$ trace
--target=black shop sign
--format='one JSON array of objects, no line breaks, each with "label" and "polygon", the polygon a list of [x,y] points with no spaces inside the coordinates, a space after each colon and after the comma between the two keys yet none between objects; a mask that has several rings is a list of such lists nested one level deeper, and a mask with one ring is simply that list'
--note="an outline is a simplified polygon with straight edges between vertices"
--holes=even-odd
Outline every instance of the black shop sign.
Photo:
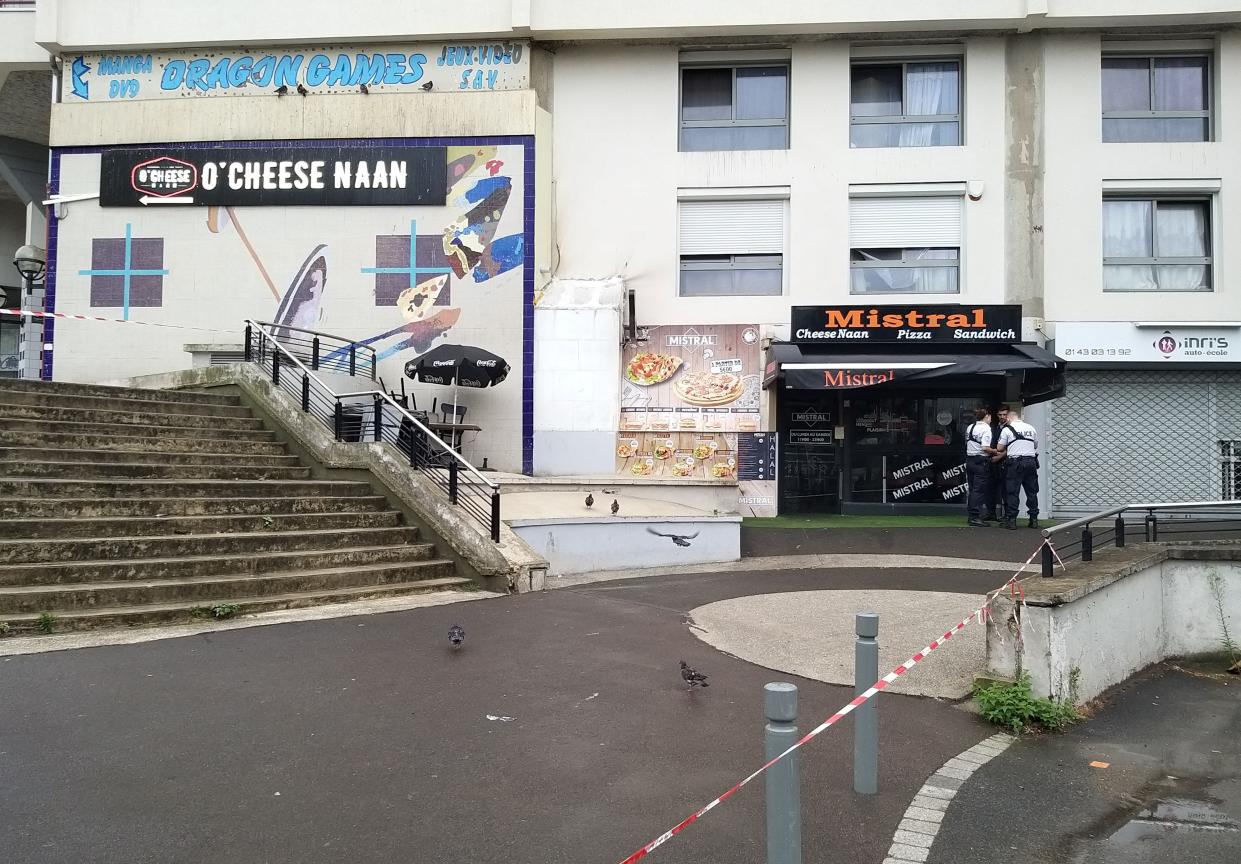
[{"label": "black shop sign", "polygon": [[446,148],[442,147],[407,147],[326,146],[302,148],[118,148],[105,151],[101,158],[100,205],[106,207],[201,205],[220,206],[383,206],[444,205],[447,194]]},{"label": "black shop sign", "polygon": [[970,305],[938,304],[912,306],[896,305],[872,306],[796,306],[792,308],[792,342],[804,345],[898,343],[923,346],[932,343],[976,344],[1011,344],[1021,340],[1021,305]]}]

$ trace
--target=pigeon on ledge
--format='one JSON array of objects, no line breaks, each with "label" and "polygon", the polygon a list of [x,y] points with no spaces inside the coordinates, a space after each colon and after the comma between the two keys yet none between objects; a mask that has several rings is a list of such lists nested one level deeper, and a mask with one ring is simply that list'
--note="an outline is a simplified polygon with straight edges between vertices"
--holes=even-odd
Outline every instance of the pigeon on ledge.
[{"label": "pigeon on ledge", "polygon": [[299,94],[304,97],[309,93],[308,89],[299,83],[296,89]]},{"label": "pigeon on ledge", "polygon": [[588,492],[588,494],[585,499],[585,506],[588,508],[592,508],[594,501],[593,494]]},{"label": "pigeon on ledge", "polygon": [[273,92],[279,97],[286,95],[288,93],[288,89],[287,85],[282,85]]},{"label": "pigeon on ledge", "polygon": [[460,648],[464,641],[465,637],[465,632],[461,626],[453,624],[450,628],[448,636],[450,642],[454,648]]},{"label": "pigeon on ledge", "polygon": [[689,535],[666,534],[657,531],[652,528],[648,527],[647,531],[656,536],[672,539],[675,545],[682,547],[687,547],[691,546],[691,541],[698,536],[699,532]]},{"label": "pigeon on ledge", "polygon": [[614,516],[619,513],[620,507],[618,501],[614,499],[612,503],[610,508],[611,512]]},{"label": "pigeon on ledge", "polygon": [[696,686],[708,687],[707,680],[709,676],[699,672],[691,667],[683,660],[680,663],[680,670],[682,679],[687,683],[690,689]]}]

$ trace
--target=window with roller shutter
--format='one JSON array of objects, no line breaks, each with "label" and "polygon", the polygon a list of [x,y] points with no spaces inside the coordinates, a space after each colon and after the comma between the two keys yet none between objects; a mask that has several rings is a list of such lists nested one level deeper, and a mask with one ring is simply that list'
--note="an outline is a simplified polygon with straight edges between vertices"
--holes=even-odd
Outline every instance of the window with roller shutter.
[{"label": "window with roller shutter", "polygon": [[960,269],[962,238],[962,200],[960,196],[927,196],[923,197],[856,197],[850,199],[850,294],[955,294],[960,292]]}]

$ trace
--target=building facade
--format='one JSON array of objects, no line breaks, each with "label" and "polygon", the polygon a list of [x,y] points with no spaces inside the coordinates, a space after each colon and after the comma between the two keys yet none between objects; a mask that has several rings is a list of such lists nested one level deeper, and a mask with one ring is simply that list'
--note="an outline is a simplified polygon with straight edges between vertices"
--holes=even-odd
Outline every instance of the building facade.
[{"label": "building facade", "polygon": [[[474,343],[507,357],[515,372],[496,390],[471,394],[470,417],[484,427],[475,454],[506,470],[540,474],[617,474],[654,480],[739,479],[744,513],[959,509],[964,499],[962,420],[976,404],[1021,403],[1043,435],[1043,514],[1071,515],[1133,500],[1236,497],[1241,473],[1241,264],[1229,261],[1229,234],[1241,220],[1241,152],[1230,143],[1241,134],[1241,9],[1213,2],[1155,2],[1136,10],[1103,1],[993,3],[984,19],[947,0],[918,4],[916,20],[856,2],[776,11],[738,2],[607,6],[550,0],[474,3],[468,21],[442,3],[409,3],[364,26],[334,4],[310,3],[292,28],[285,15],[226,2],[207,15],[111,17],[83,0],[41,0],[29,17],[31,41],[57,61],[59,86],[50,121],[50,208],[46,308],[220,331],[208,338],[165,327],[135,350],[106,326],[59,322],[42,329],[42,375],[95,381],[191,365],[185,343],[225,340],[248,317],[337,333],[376,345],[390,386],[407,361],[440,342]],[[395,160],[418,153],[423,175],[446,171],[445,195],[385,198]],[[141,203],[179,190],[142,187],[136,171],[192,166],[200,186],[193,204]],[[349,188],[318,197],[307,172],[317,160],[332,177],[347,162]],[[417,385],[419,407],[440,394]]]}]

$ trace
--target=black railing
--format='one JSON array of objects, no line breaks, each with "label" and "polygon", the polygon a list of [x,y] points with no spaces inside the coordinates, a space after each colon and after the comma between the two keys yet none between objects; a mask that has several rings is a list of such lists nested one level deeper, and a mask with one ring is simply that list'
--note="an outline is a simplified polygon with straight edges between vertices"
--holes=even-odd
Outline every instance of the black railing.
[{"label": "black railing", "polygon": [[[1071,560],[1092,561],[1096,549],[1108,543],[1123,548],[1129,539],[1135,537],[1141,542],[1171,541],[1188,539],[1198,536],[1204,539],[1228,539],[1241,536],[1241,500],[1228,501],[1159,503],[1125,505],[1043,529],[1043,536],[1053,542],[1042,547],[1042,577],[1052,577],[1056,563]],[[1075,538],[1058,545],[1054,540],[1060,535]],[[1126,513],[1141,518],[1126,520]]]},{"label": "black railing", "polygon": [[[500,489],[425,425],[426,415],[409,411],[379,389],[339,394],[322,381],[316,371],[336,371],[373,379],[375,372],[375,354],[350,349],[361,347],[335,336],[247,320],[245,330],[244,361],[260,366],[276,388],[282,391],[305,412],[324,424],[338,441],[384,443],[395,449],[408,463],[442,491],[447,500],[488,531],[494,543],[500,540]],[[295,331],[293,344],[285,330]]]}]

